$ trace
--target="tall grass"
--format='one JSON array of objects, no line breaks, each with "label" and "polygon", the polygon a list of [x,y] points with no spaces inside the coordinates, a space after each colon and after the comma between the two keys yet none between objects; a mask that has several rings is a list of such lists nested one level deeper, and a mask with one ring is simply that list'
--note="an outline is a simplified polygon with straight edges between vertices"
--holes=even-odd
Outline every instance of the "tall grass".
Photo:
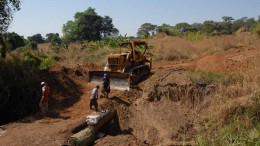
[{"label": "tall grass", "polygon": [[188,76],[194,81],[199,80],[203,80],[208,84],[219,84],[227,86],[230,85],[238,83],[241,84],[243,79],[243,76],[241,74],[237,73],[218,73],[212,72],[196,71],[188,72]]},{"label": "tall grass", "polygon": [[257,23],[254,29],[253,30],[254,34],[255,32],[260,39],[260,21],[258,22]]},{"label": "tall grass", "polygon": [[[228,111],[225,111],[225,113],[221,112],[223,115],[213,116],[208,120],[204,122],[204,132],[200,131],[200,134],[196,138],[198,145],[217,145],[221,146],[223,145],[232,146],[230,145],[253,146],[260,145],[260,110],[259,112],[260,106],[260,98],[259,94],[254,94],[247,100],[252,100],[252,104],[245,104],[243,105],[238,103],[234,104],[230,107]],[[225,119],[224,121],[220,119],[224,114]]]},{"label": "tall grass", "polygon": [[[206,112],[210,114],[205,119],[198,122],[200,126],[198,126],[199,134],[196,138],[198,145],[250,145],[248,146],[260,145],[260,74],[259,76],[260,69],[259,60],[257,60],[255,64],[255,68],[251,69],[240,74],[240,77],[232,79],[233,80],[232,84],[222,85],[224,84],[218,84],[218,88],[215,95],[211,95],[212,102],[211,106]],[[218,78],[222,78],[219,75]]]},{"label": "tall grass", "polygon": [[220,51],[226,51],[230,49],[234,49],[253,45],[258,45],[260,44],[258,38],[252,35],[241,35],[233,36],[230,35],[226,36],[202,37],[198,39],[197,40],[195,35],[190,38],[194,37],[194,39],[189,39],[185,38],[185,35],[183,38],[177,37],[168,36],[164,37],[155,37],[152,39],[148,39],[147,42],[151,45],[155,47],[152,51],[155,57],[155,60],[170,60],[168,61],[177,60],[192,59],[206,55],[209,55],[217,53]]},{"label": "tall grass", "polygon": [[72,44],[74,45],[70,45],[68,49],[65,49],[58,53],[57,55],[59,58],[59,64],[66,66],[73,67],[84,64],[89,63],[95,63],[102,66],[104,65],[107,59],[107,55],[109,54],[117,51],[117,49],[113,48],[105,47],[93,49],[88,47],[82,48],[82,45]]}]

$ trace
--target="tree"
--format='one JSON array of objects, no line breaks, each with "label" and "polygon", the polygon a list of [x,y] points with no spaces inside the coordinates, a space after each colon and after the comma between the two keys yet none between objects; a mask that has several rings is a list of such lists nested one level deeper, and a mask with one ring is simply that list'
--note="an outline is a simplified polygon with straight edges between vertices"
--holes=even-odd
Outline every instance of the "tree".
[{"label": "tree", "polygon": [[111,36],[113,34],[115,34],[119,32],[115,27],[114,29],[114,25],[112,23],[112,18],[111,18],[107,16],[106,15],[103,19],[102,26],[101,30],[102,29],[101,33],[103,38],[104,37]]},{"label": "tree", "polygon": [[6,50],[2,33],[6,31],[12,19],[12,15],[14,11],[16,11],[20,10],[20,0],[1,0],[0,3],[0,49],[1,57],[4,58],[5,58],[6,54]]},{"label": "tree", "polygon": [[25,42],[23,37],[21,36],[20,36],[14,32],[10,33],[7,33],[3,34],[3,38],[6,49],[7,50],[13,50],[19,47],[21,47],[25,45]]},{"label": "tree", "polygon": [[44,39],[41,34],[35,34],[35,35],[28,37],[28,40],[35,42],[39,44],[40,43],[44,43]]},{"label": "tree", "polygon": [[36,50],[38,48],[37,43],[37,42],[29,40],[26,42],[26,47],[31,49]]},{"label": "tree", "polygon": [[225,23],[232,23],[232,22],[234,19],[232,17],[228,16],[223,16],[222,18]]},{"label": "tree", "polygon": [[204,21],[203,24],[202,30],[208,34],[212,34],[215,30],[216,33],[217,23],[217,22],[210,20],[212,21]]},{"label": "tree", "polygon": [[142,38],[148,38],[150,35],[148,31],[144,30],[143,30],[139,28],[138,32],[137,33],[137,37]]},{"label": "tree", "polygon": [[146,38],[150,36],[155,35],[156,29],[157,29],[157,25],[154,25],[150,23],[146,23],[142,24],[138,30],[137,35],[139,37],[141,37]]},{"label": "tree", "polygon": [[63,38],[63,43],[64,41],[67,45],[69,42],[75,42],[78,38],[78,29],[76,25],[77,24],[72,21],[69,21],[65,24],[64,24],[62,29],[63,33],[64,34],[62,40]]},{"label": "tree", "polygon": [[59,33],[50,33],[46,34],[46,40],[47,42],[51,42],[54,37],[56,37],[60,38],[59,35]]},{"label": "tree", "polygon": [[20,0],[1,0],[0,3],[0,33],[2,33],[6,31],[12,19],[12,15],[14,11],[20,10],[20,2],[21,4]]},{"label": "tree", "polygon": [[197,30],[197,31],[201,31],[203,26],[201,23],[193,23],[192,25],[191,23],[191,28]]},{"label": "tree", "polygon": [[255,26],[256,22],[254,18],[248,18],[245,22],[245,27],[249,30],[250,30]]},{"label": "tree", "polygon": [[223,21],[224,22],[219,23],[219,29],[221,30],[219,30],[221,34],[232,34],[232,22],[234,19],[232,17],[228,16],[224,16],[222,17]]},{"label": "tree", "polygon": [[175,28],[181,31],[181,30],[185,31],[187,29],[191,27],[191,25],[187,23],[183,22],[184,23],[179,23],[175,25]]},{"label": "tree", "polygon": [[58,36],[56,35],[52,37],[51,41],[51,45],[57,47],[55,46],[60,46],[61,44],[61,38]]},{"label": "tree", "polygon": [[111,36],[116,37],[119,35],[119,30],[117,28],[113,28],[111,34]]},{"label": "tree", "polygon": [[171,26],[167,24],[163,24],[160,26],[158,26],[157,31],[157,33],[167,33],[165,34],[170,35],[170,30],[172,26]]},{"label": "tree", "polygon": [[237,31],[242,27],[245,25],[245,21],[241,18],[242,19],[238,19],[233,22],[232,27],[232,32],[236,32]]},{"label": "tree", "polygon": [[0,50],[1,58],[3,58],[3,60],[6,56],[6,52],[4,40],[2,35],[0,32]]},{"label": "tree", "polygon": [[65,42],[85,41],[83,40],[91,41],[100,40],[100,39],[111,35],[116,32],[118,32],[118,30],[114,28],[114,25],[112,24],[112,20],[113,19],[108,16],[103,17],[98,15],[93,8],[89,7],[88,9],[83,12],[77,12],[74,16],[74,21],[69,21],[65,24],[63,26],[63,32],[64,36],[63,38]]}]

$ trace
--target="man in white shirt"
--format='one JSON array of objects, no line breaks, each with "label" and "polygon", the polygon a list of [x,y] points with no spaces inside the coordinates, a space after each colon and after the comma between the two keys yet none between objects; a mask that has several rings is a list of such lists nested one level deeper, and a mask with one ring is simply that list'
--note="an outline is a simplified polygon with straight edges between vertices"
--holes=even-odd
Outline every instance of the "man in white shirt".
[{"label": "man in white shirt", "polygon": [[92,109],[93,104],[95,108],[95,111],[98,111],[98,105],[97,101],[98,97],[98,93],[99,85],[97,85],[92,91],[90,97],[90,109]]}]

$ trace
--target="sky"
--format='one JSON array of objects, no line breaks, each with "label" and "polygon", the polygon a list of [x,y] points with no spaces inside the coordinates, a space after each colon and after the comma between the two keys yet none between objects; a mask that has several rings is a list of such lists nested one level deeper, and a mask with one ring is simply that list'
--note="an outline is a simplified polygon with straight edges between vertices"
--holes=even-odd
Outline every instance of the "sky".
[{"label": "sky", "polygon": [[119,30],[121,35],[136,36],[136,34],[141,25],[145,23],[151,23],[159,26],[164,23],[173,26],[178,23],[185,22],[190,24],[195,23],[201,23],[207,20],[222,21],[222,16],[230,16],[235,19],[239,19],[245,17],[258,19],[260,15],[260,0],[22,0],[21,6],[21,10],[14,13],[12,22],[9,28],[8,32],[15,32],[27,38],[29,36],[39,33],[44,37],[48,33],[59,33],[62,37],[62,27],[68,20],[74,20],[74,14],[77,12],[82,12],[90,7],[94,8],[97,14],[101,16],[108,16],[112,18],[114,26]]}]

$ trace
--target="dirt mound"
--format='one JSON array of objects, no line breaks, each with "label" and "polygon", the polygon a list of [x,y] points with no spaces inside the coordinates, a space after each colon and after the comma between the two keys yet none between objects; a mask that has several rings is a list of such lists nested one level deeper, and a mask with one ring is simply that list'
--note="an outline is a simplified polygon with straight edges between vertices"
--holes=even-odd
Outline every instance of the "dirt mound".
[{"label": "dirt mound", "polygon": [[130,107],[131,117],[128,119],[129,123],[129,128],[132,129],[132,134],[140,140],[146,143],[153,145],[158,144],[162,144],[171,141],[191,141],[196,132],[193,125],[194,120],[196,115],[191,111],[195,106],[201,103],[206,95],[213,91],[212,85],[207,85],[201,81],[192,82],[186,74],[186,70],[169,70],[171,71],[159,72],[153,75],[145,84],[142,96],[142,98],[138,98]]},{"label": "dirt mound", "polygon": [[143,93],[142,98],[148,101],[158,101],[162,99],[165,99],[176,102],[180,102],[179,101],[187,106],[193,107],[202,100],[206,94],[208,94],[213,91],[214,86],[212,85],[207,85],[205,81],[201,80],[196,81],[192,81],[187,75],[187,71],[180,69],[174,69],[167,72],[162,73],[164,72],[157,73],[149,80],[146,83]]},{"label": "dirt mound", "polygon": [[50,101],[50,107],[53,108],[61,110],[66,108],[72,105],[78,101],[79,101],[82,94],[81,90],[88,81],[88,75],[89,65],[81,66],[79,66],[75,68],[68,68],[64,66],[56,65],[55,65],[43,71],[39,76],[39,78],[43,81],[47,82],[50,87],[51,94]]},{"label": "dirt mound", "polygon": [[237,45],[241,47],[233,48],[222,52],[218,52],[214,54],[216,55],[207,56],[200,58],[194,60],[195,67],[193,68],[196,70],[204,71],[217,72],[221,73],[222,72],[237,72],[244,71],[250,68],[255,66],[255,62],[259,57],[259,49],[255,46],[244,46],[244,44],[239,44]]}]

